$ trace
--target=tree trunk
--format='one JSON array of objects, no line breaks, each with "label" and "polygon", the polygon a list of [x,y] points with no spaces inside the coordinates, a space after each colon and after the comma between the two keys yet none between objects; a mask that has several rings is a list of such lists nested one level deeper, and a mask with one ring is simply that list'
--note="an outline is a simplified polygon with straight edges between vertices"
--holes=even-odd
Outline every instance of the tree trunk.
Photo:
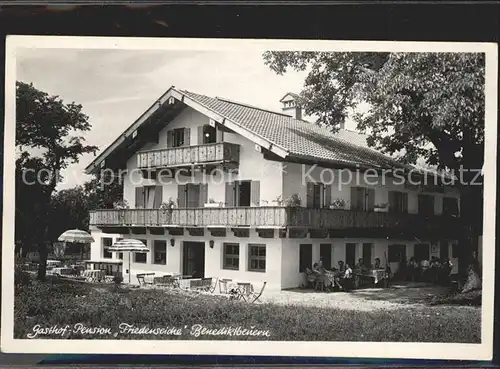
[{"label": "tree trunk", "polygon": [[471,286],[478,286],[478,279],[480,284],[480,275],[482,274],[479,268],[480,263],[477,259],[478,247],[478,237],[482,232],[482,206],[483,200],[480,186],[475,186],[465,185],[461,187],[460,196],[460,223],[461,225],[458,248],[459,270],[459,274],[461,285],[470,290]]}]

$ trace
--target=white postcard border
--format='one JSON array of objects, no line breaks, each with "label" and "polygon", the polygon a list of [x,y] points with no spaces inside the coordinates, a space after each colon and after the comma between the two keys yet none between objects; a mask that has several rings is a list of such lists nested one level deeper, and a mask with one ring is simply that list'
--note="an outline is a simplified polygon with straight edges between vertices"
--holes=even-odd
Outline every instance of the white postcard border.
[{"label": "white postcard border", "polygon": [[[202,354],[273,356],[297,356],[375,358],[439,359],[447,360],[491,360],[493,349],[493,322],[494,300],[496,187],[498,48],[494,43],[446,42],[341,41],[313,40],[202,39],[44,36],[22,36],[12,35],[7,37],[6,52],[4,161],[2,287],[1,347],[3,352],[30,353],[163,354]],[[482,52],[486,54],[486,94],[484,188],[485,205],[484,210],[483,245],[483,291],[480,344],[436,343],[339,342],[313,342],[245,341],[217,341],[195,340],[190,341],[142,340],[77,340],[13,339],[14,307],[14,248],[15,176],[15,104],[16,52],[17,48],[45,48],[165,50],[235,50],[239,49],[272,50],[423,52]]]}]

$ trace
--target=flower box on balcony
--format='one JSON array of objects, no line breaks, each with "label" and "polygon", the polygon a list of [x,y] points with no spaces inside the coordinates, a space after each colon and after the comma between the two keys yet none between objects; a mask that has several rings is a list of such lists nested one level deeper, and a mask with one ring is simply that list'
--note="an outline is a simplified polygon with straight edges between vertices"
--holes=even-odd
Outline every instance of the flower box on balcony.
[{"label": "flower box on balcony", "polygon": [[204,206],[206,208],[217,208],[222,207],[222,204],[220,203],[205,203]]}]

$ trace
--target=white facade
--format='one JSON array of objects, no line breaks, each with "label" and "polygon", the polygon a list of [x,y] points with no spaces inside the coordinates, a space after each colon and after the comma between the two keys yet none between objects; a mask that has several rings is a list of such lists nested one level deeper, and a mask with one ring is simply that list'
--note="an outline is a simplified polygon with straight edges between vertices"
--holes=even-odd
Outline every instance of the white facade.
[{"label": "white facade", "polygon": [[[278,230],[274,230],[274,238],[260,238],[255,229],[250,229],[248,237],[236,237],[229,227],[224,237],[215,237],[205,228],[203,236],[192,236],[185,230],[183,235],[174,236],[165,231],[165,235],[153,235],[148,228],[145,234],[105,234],[98,230],[91,230],[96,241],[91,245],[91,259],[101,259],[109,255],[105,255],[102,238],[111,237],[115,242],[117,238],[134,238],[144,240],[150,251],[143,262],[137,262],[133,254],[131,261],[132,276],[138,273],[153,272],[159,276],[166,274],[186,274],[184,263],[184,242],[204,242],[204,260],[203,273],[204,277],[229,278],[237,281],[252,282],[255,286],[267,280],[269,290],[298,287],[304,283],[304,274],[299,272],[300,244],[312,244],[312,263],[320,259],[320,244],[330,244],[332,265],[336,265],[339,260],[346,261],[346,244],[355,243],[355,261],[363,256],[363,244],[371,244],[371,263],[378,257],[385,266],[386,258],[394,272],[399,264],[389,262],[390,245],[404,245],[407,260],[414,256],[414,244],[429,244],[429,256],[441,256],[440,244],[432,244],[430,240],[410,240],[359,238],[280,238]],[[439,215],[443,213],[443,197],[459,198],[458,190],[446,189],[444,193],[424,193],[418,190],[406,188],[403,184],[395,184],[392,177],[381,178],[373,176],[357,178],[352,172],[325,169],[300,164],[266,160],[253,142],[235,133],[217,132],[218,140],[240,145],[240,150],[238,171],[229,173],[222,171],[207,181],[208,198],[217,203],[226,203],[226,182],[244,180],[258,181],[260,185],[259,198],[249,206],[281,206],[281,201],[297,194],[305,207],[308,195],[306,181],[315,181],[327,184],[328,195],[322,194],[322,201],[341,199],[345,200],[347,209],[351,209],[351,186],[374,188],[374,204],[389,203],[389,190],[407,193],[407,213],[418,214],[418,194],[425,194],[434,196],[434,214]],[[124,178],[124,198],[132,209],[135,205],[136,186],[161,186],[163,203],[172,200],[178,204],[178,184],[174,178],[144,179],[137,169],[137,152],[127,162],[127,173]],[[158,143],[145,146],[141,150],[167,149],[167,131],[179,128],[189,129],[189,145],[201,145],[198,128],[209,124],[209,118],[188,106],[160,132]],[[249,245],[265,245],[265,271],[249,271]],[[239,258],[238,269],[224,269],[224,243],[239,244]],[[154,240],[166,241],[166,263],[155,263]],[[189,178],[194,183],[202,183],[204,175],[200,172]],[[453,248],[454,240],[448,240],[447,255],[453,260]],[[124,255],[124,270],[128,270],[128,255]],[[110,258],[118,258],[118,253],[113,253]],[[347,181],[351,175],[355,182]],[[321,207],[329,207],[325,202]],[[209,244],[213,240],[213,249]],[[132,282],[137,282],[133,276]]]}]

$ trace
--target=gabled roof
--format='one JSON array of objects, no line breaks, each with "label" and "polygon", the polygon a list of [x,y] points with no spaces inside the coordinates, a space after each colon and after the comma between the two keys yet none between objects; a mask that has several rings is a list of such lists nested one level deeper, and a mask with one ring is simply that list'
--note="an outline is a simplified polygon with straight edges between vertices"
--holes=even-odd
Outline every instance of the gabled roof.
[{"label": "gabled roof", "polygon": [[284,100],[288,97],[289,97],[294,100],[300,100],[300,96],[298,94],[290,92],[289,92],[283,96],[280,100],[280,102],[287,101],[289,100]]},{"label": "gabled roof", "polygon": [[260,145],[286,160],[311,160],[319,162],[328,162],[336,165],[352,167],[357,166],[364,168],[380,168],[409,167],[368,147],[366,136],[356,132],[343,129],[334,134],[327,127],[321,127],[316,124],[296,119],[285,114],[264,109],[218,97],[211,97],[171,87],[165,94],[142,115],[139,119],[120,135],[118,139],[106,149],[86,168],[87,172],[91,172],[109,155],[127,141],[123,138],[129,137],[144,124],[159,109],[166,105],[169,98],[173,97],[230,129]]}]

